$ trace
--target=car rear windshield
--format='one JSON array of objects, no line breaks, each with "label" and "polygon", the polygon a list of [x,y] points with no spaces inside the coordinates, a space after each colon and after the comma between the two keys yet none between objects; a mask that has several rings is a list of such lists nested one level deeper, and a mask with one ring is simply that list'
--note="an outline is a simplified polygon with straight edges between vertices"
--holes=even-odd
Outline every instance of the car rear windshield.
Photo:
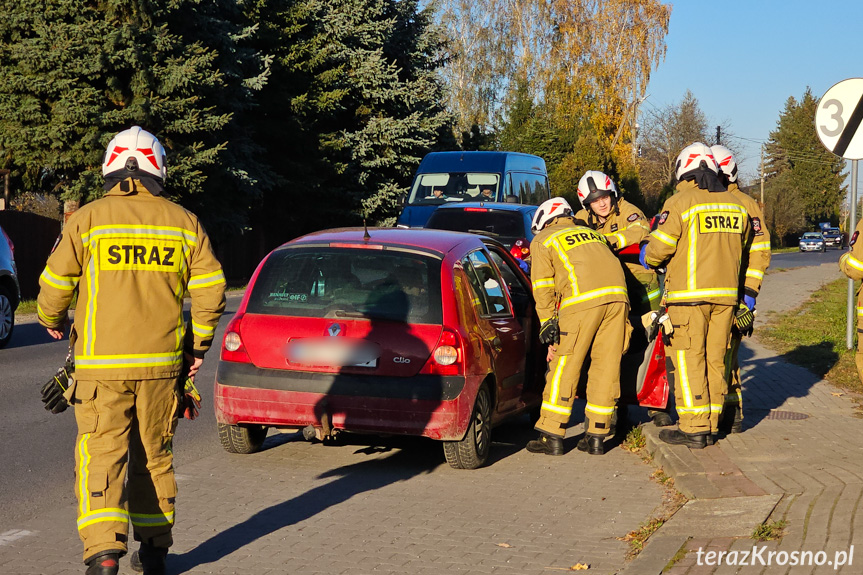
[{"label": "car rear windshield", "polygon": [[277,251],[268,258],[254,285],[247,307],[248,313],[325,318],[359,318],[380,319],[425,324],[441,324],[440,260],[408,251],[321,247],[317,248],[288,248]]},{"label": "car rear windshield", "polygon": [[476,211],[484,208],[464,209],[440,209],[435,211],[430,218],[426,227],[436,229],[487,234],[493,237],[526,238],[525,232],[524,219],[520,212],[499,210]]}]

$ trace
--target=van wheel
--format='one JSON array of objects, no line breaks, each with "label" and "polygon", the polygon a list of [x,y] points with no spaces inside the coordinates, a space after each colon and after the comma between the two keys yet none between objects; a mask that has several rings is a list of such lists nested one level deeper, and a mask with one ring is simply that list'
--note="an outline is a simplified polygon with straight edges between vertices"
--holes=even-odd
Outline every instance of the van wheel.
[{"label": "van wheel", "polygon": [[12,301],[5,287],[0,287],[0,348],[5,347],[11,339],[12,333],[14,326],[14,310],[12,305]]},{"label": "van wheel", "polygon": [[225,450],[231,453],[246,454],[258,452],[261,448],[267,435],[268,427],[260,425],[234,425],[222,423],[218,423],[218,431],[221,444]]},{"label": "van wheel", "polygon": [[460,441],[448,441],[443,444],[445,457],[450,466],[457,469],[475,469],[483,465],[487,459],[491,442],[491,398],[486,384],[482,384],[478,391],[470,424],[464,438]]}]

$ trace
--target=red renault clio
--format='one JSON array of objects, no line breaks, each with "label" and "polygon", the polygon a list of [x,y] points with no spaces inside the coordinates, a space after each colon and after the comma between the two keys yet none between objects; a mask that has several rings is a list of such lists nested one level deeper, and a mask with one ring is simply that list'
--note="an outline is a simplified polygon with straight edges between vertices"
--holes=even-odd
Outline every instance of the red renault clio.
[{"label": "red renault clio", "polygon": [[490,239],[464,233],[418,229],[370,229],[367,234],[362,228],[322,231],[293,240],[270,253],[257,268],[238,311],[226,329],[215,383],[215,406],[222,445],[230,452],[249,453],[259,450],[269,427],[303,429],[307,437],[332,438],[341,431],[425,436],[443,442],[446,459],[455,468],[479,468],[488,456],[492,426],[540,405],[545,369],[545,348],[538,344],[536,319],[529,280],[503,245]]}]

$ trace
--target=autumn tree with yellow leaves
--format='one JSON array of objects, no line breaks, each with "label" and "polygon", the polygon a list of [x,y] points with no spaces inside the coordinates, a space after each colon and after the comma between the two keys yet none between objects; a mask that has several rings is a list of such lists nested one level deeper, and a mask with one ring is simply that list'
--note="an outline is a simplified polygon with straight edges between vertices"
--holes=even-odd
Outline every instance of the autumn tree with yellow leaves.
[{"label": "autumn tree with yellow leaves", "polygon": [[591,166],[634,177],[631,128],[637,102],[644,96],[650,73],[664,56],[671,6],[656,0],[438,0],[439,23],[448,31],[450,59],[442,71],[448,88],[449,107],[456,114],[458,131],[469,132],[474,125],[488,132],[505,132],[516,115],[524,123],[525,100],[532,107],[529,119],[540,118],[545,142],[557,145],[554,150],[536,149],[517,150],[553,156],[547,159],[553,182],[568,188],[580,175],[581,161],[573,157],[581,139],[589,149],[597,148],[607,157],[603,166]]}]

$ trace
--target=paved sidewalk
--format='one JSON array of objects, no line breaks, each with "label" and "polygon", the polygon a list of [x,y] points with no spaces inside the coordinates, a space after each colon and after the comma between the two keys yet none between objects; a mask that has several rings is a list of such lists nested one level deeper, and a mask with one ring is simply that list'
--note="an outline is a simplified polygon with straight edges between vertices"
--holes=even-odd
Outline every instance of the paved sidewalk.
[{"label": "paved sidewalk", "polygon": [[[676,477],[676,484],[688,497],[719,498],[723,506],[732,507],[741,496],[781,497],[768,521],[785,521],[785,534],[780,541],[757,542],[741,533],[731,537],[693,531],[678,552],[669,552],[674,540],[668,539],[662,552],[675,563],[651,572],[675,575],[750,573],[863,573],[863,457],[863,421],[858,400],[802,368],[795,366],[752,339],[746,339],[740,355],[744,381],[744,433],[725,437],[715,445],[700,451],[659,443],[654,429],[646,429],[654,454],[669,474]],[[801,286],[810,291],[841,276],[834,264],[769,274],[757,306],[766,311],[789,309],[788,301],[800,301]],[[733,557],[742,562],[744,550],[751,556],[753,548],[765,547],[759,556],[767,563],[771,551],[775,553],[771,565],[762,565],[759,558],[752,567],[704,565],[706,551],[738,552]],[[794,552],[810,552],[814,555],[823,550],[823,567],[779,565],[777,560],[791,561]],[[721,513],[714,514],[717,525],[725,521]],[[859,549],[856,557],[850,555],[853,546]],[[698,551],[702,552],[702,565],[698,565]],[[657,532],[664,535],[665,526]]]},{"label": "paved sidewalk", "polygon": [[[495,429],[490,465],[473,472],[448,468],[439,443],[426,440],[361,438],[353,444],[332,447],[304,442],[298,434],[269,436],[266,451],[248,456],[222,453],[179,468],[176,542],[169,557],[169,574],[359,574],[384,573],[437,575],[454,573],[550,574],[580,563],[590,565],[590,573],[609,575],[622,569],[629,546],[619,539],[648,519],[662,504],[663,488],[649,478],[654,469],[618,447],[602,457],[592,457],[575,450],[575,439],[582,426],[571,428],[563,458],[528,454],[523,445],[535,435],[526,418]],[[75,505],[23,523],[19,529],[0,534],[0,570],[1,574],[82,574],[81,547],[75,529]],[[121,573],[131,573],[127,557],[121,560]]]}]

